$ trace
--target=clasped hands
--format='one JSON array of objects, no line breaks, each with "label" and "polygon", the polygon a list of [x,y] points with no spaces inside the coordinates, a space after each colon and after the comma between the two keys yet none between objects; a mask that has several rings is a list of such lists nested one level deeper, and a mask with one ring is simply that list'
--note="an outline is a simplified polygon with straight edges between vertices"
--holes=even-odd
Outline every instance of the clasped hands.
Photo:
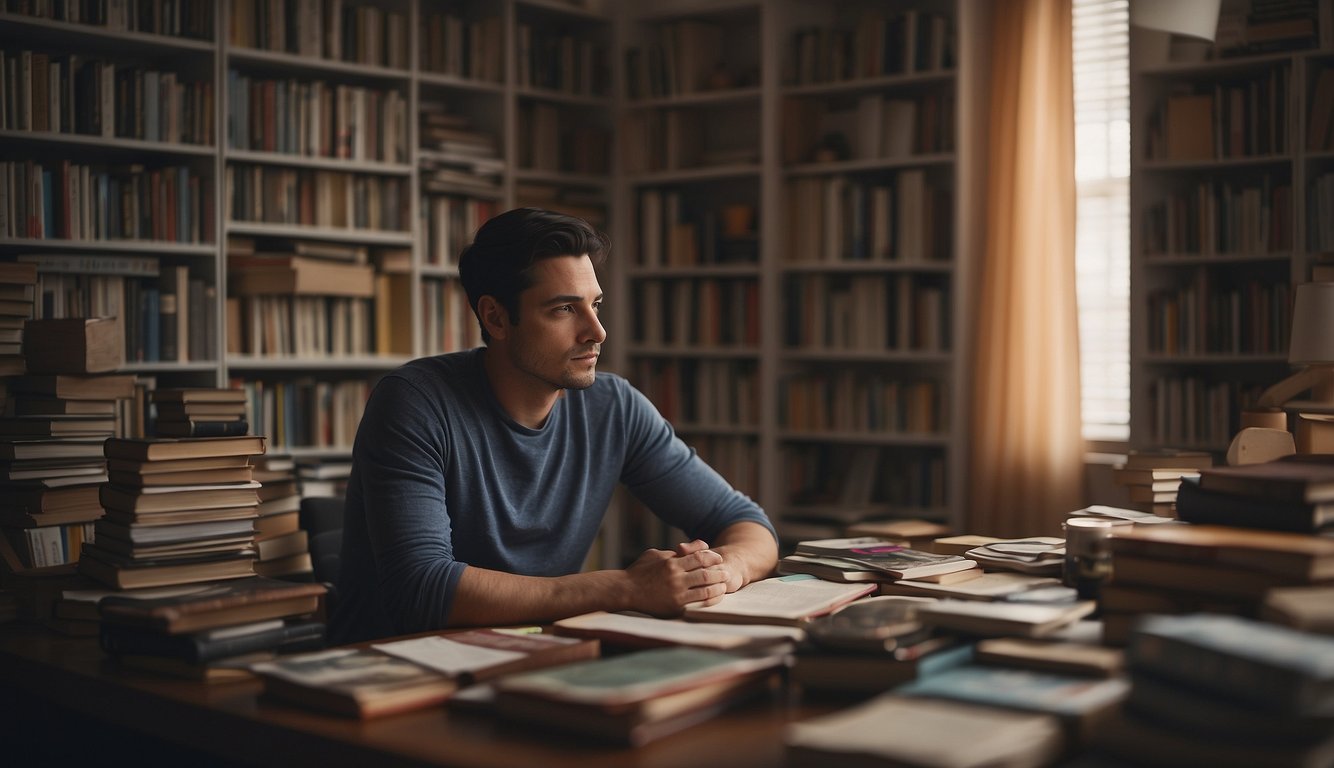
[{"label": "clasped hands", "polygon": [[678,544],[671,550],[650,549],[644,552],[626,571],[632,576],[636,589],[635,601],[637,609],[661,618],[679,616],[687,606],[704,606],[716,604],[725,594],[736,591],[745,583],[740,564],[727,558],[721,551],[713,549],[704,541],[696,540]]}]

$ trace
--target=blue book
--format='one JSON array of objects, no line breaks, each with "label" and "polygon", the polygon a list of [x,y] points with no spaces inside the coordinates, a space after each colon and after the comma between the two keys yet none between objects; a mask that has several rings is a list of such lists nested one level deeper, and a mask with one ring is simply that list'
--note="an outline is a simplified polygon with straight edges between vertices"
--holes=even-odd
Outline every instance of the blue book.
[{"label": "blue book", "polygon": [[54,238],[56,234],[54,196],[55,179],[53,169],[42,169],[41,173],[42,181],[42,231],[45,238]]},{"label": "blue book", "polygon": [[1123,679],[1097,679],[997,666],[965,665],[920,678],[897,689],[898,694],[957,700],[1012,709],[1053,714],[1070,720],[1084,721],[1116,707],[1129,691],[1129,683]]},{"label": "blue book", "polygon": [[1146,617],[1131,634],[1127,657],[1132,670],[1141,670],[1227,698],[1267,710],[1299,716],[1334,717],[1334,638],[1230,615],[1201,613],[1183,615]]}]

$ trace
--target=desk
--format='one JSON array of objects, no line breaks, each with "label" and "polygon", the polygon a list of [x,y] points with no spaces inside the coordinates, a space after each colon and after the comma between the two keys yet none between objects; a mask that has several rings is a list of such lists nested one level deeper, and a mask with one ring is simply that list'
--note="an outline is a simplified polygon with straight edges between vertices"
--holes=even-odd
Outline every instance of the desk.
[{"label": "desk", "polygon": [[[11,624],[0,627],[0,689],[11,691],[18,702],[43,698],[112,728],[155,737],[227,763],[270,765],[431,765],[458,768],[497,768],[501,767],[570,768],[625,767],[666,768],[670,766],[748,768],[783,765],[782,729],[785,723],[829,712],[847,705],[839,702],[811,703],[765,700],[749,703],[717,719],[638,749],[592,744],[557,733],[543,733],[476,713],[453,711],[440,707],[369,721],[328,716],[263,697],[259,680],[209,685],[122,669],[98,649],[94,638],[63,637],[39,628]],[[87,752],[102,764],[144,764],[144,754],[110,755],[94,747]],[[77,739],[78,727],[52,729]],[[131,737],[124,744],[133,749],[136,743]]]}]

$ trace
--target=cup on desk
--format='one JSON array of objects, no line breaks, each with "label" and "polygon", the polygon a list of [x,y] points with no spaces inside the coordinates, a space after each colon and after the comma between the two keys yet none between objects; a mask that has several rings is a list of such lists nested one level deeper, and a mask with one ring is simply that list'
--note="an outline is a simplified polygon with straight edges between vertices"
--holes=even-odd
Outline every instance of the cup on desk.
[{"label": "cup on desk", "polygon": [[1075,588],[1080,599],[1097,599],[1102,584],[1111,575],[1112,567],[1111,551],[1108,542],[1114,528],[1120,525],[1133,525],[1132,521],[1086,518],[1078,517],[1067,519],[1062,527],[1066,541],[1063,578],[1065,585]]}]

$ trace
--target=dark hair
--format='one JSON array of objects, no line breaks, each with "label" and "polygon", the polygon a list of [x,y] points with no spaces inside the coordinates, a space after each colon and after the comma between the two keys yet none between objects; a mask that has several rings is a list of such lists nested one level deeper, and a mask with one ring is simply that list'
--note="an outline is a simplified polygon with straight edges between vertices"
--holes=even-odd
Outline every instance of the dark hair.
[{"label": "dark hair", "polygon": [[603,262],[610,248],[608,237],[580,218],[536,208],[519,208],[497,215],[486,222],[478,229],[473,243],[462,251],[459,262],[460,277],[470,305],[480,325],[483,340],[489,344],[490,338],[478,312],[478,302],[483,295],[493,296],[507,311],[512,323],[518,323],[519,294],[532,285],[531,267],[542,258],[587,254],[596,267]]}]

